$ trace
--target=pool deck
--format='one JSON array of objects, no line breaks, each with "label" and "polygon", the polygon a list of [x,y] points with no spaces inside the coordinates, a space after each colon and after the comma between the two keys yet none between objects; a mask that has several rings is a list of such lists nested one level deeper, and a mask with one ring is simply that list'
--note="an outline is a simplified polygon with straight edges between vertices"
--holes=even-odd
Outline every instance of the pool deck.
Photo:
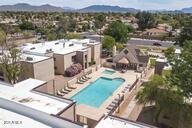
[{"label": "pool deck", "polygon": [[[118,98],[118,94],[122,94],[122,92],[128,84],[132,85],[135,82],[136,78],[141,76],[141,73],[136,73],[138,72],[132,71],[130,70],[125,73],[121,73],[118,71],[117,70],[114,74],[110,75],[102,73],[102,72],[108,68],[106,68],[101,67],[98,71],[94,72],[88,76],[92,78],[83,84],[78,84],[72,85],[78,88],[74,90],[73,91],[66,95],[65,94],[65,98],[70,98],[74,95],[76,94],[83,89],[87,87],[90,83],[90,82],[94,82],[96,80],[100,77],[117,78],[123,78],[125,81],[119,88],[114,91],[113,95],[109,97],[104,102],[99,108],[95,108],[84,104],[77,105],[76,110],[76,114],[85,117],[98,121],[105,113],[110,112],[108,111],[110,110],[106,109],[112,102],[115,98]],[[126,95],[125,93],[124,95]],[[97,100],[96,98],[95,100]],[[128,93],[127,94],[128,96]]]}]

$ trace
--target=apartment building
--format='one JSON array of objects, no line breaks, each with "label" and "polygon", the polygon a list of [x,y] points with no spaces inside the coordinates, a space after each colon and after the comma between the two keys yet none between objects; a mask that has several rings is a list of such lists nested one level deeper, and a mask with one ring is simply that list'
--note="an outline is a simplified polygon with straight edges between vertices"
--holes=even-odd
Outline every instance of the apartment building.
[{"label": "apartment building", "polygon": [[[84,126],[74,123],[76,121],[75,112],[75,107],[76,103],[71,100],[62,98],[55,97],[55,96],[37,91],[34,89],[36,88],[45,84],[46,84],[46,82],[34,79],[27,79],[12,86],[11,85],[4,82],[0,82],[0,114],[1,120],[7,121],[11,120],[16,121],[22,121],[22,124],[18,125],[19,128],[19,126],[23,126],[23,127],[30,124],[34,127],[40,126],[44,128],[50,127],[65,128],[80,128]],[[0,126],[3,125],[0,120]],[[9,114],[5,116],[3,116],[5,114]],[[14,118],[13,117],[19,117],[17,118],[12,119]],[[14,127],[17,126],[17,125],[13,125]]]},{"label": "apartment building", "polygon": [[23,71],[21,77],[22,80],[24,80],[28,78],[32,78],[45,81],[49,81],[53,79],[54,79],[54,62],[52,57],[41,56],[26,54],[22,54],[22,59],[23,59],[22,63]]},{"label": "apartment building", "polygon": [[[49,81],[53,79],[54,79],[55,74],[54,73],[54,62],[52,57],[41,56],[35,55],[26,54],[22,54],[21,56],[21,60],[20,62],[22,66],[22,70],[21,75],[19,79],[19,81],[26,80],[24,79],[32,78],[45,81]],[[4,72],[2,70],[0,73],[0,80],[4,81],[8,81],[8,79],[6,77]]]},{"label": "apartment building", "polygon": [[54,66],[55,74],[60,74],[64,75],[65,74],[65,70],[71,66],[72,64],[79,63],[82,65],[83,69],[87,69],[89,67],[94,64],[99,65],[100,65],[101,44],[100,42],[97,42],[93,40],[87,39],[78,40],[80,39],[65,40],[63,39],[61,40],[60,40],[48,42],[33,44],[25,44],[27,45],[21,47],[22,51],[25,53],[33,55],[38,55],[52,57],[54,58]]}]

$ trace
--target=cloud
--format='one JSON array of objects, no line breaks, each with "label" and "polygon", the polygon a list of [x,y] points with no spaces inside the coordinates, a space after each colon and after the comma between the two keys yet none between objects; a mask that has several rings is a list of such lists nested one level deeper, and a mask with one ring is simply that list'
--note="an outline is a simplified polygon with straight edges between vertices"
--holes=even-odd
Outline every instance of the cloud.
[{"label": "cloud", "polygon": [[100,5],[116,5],[124,7],[131,7],[135,8],[148,10],[155,9],[180,9],[184,7],[187,7],[192,6],[192,0],[0,0],[0,4],[3,5],[8,4],[23,3],[27,3],[35,5],[49,4],[62,7],[70,6],[68,7],[80,8],[85,7],[91,5],[99,4]]}]

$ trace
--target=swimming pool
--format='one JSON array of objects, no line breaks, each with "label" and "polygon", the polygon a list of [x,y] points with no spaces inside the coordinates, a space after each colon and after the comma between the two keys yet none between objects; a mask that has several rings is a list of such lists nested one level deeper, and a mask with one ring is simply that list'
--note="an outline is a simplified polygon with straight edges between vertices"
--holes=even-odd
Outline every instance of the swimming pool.
[{"label": "swimming pool", "polygon": [[77,106],[79,104],[85,104],[96,108],[100,107],[100,106],[108,97],[112,95],[115,90],[123,83],[124,83],[124,79],[118,78],[113,79],[102,77],[100,77],[95,81],[91,83],[84,89],[78,93],[71,97],[71,99],[75,100],[77,102]]},{"label": "swimming pool", "polygon": [[107,70],[107,69],[102,72],[102,73],[111,75],[115,73],[115,71],[113,70]]}]

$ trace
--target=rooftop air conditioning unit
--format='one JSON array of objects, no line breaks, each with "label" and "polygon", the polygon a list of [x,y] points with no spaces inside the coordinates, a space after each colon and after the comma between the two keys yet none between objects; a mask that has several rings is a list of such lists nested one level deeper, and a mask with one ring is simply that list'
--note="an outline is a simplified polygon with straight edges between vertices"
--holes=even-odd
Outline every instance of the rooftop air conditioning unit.
[{"label": "rooftop air conditioning unit", "polygon": [[35,48],[36,47],[32,47],[31,49],[30,47],[30,50],[34,50]]},{"label": "rooftop air conditioning unit", "polygon": [[87,46],[87,43],[83,43],[82,46]]},{"label": "rooftop air conditioning unit", "polygon": [[52,49],[47,49],[46,52],[47,53],[53,52]]},{"label": "rooftop air conditioning unit", "polygon": [[31,57],[27,57],[26,60],[31,61],[34,59]]},{"label": "rooftop air conditioning unit", "polygon": [[95,43],[95,41],[91,40],[90,43]]},{"label": "rooftop air conditioning unit", "polygon": [[69,44],[69,47],[74,46],[73,42],[72,44]]}]

